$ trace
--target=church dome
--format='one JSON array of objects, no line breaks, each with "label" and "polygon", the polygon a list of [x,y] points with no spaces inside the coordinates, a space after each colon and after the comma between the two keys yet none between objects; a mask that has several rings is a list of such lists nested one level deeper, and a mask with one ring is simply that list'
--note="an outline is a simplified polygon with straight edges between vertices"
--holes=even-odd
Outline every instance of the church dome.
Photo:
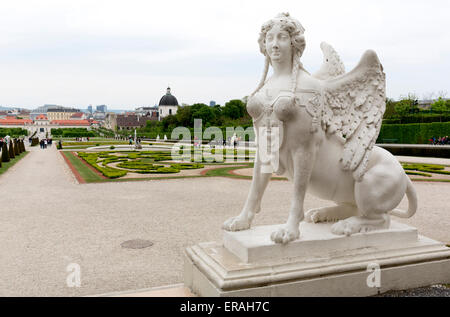
[{"label": "church dome", "polygon": [[177,101],[176,97],[171,94],[170,87],[168,87],[167,90],[166,94],[160,99],[159,106],[165,105],[169,105],[176,106],[178,105],[178,101]]}]

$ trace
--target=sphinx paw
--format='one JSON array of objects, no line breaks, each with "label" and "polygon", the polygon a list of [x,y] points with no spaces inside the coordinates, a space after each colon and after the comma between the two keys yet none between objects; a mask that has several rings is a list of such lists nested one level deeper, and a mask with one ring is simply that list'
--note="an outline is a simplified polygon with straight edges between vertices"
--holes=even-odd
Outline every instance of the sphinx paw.
[{"label": "sphinx paw", "polygon": [[326,216],[327,215],[322,212],[323,208],[315,208],[317,209],[312,209],[307,212],[306,212],[304,220],[307,222],[311,223],[315,223],[325,221],[327,220]]},{"label": "sphinx paw", "polygon": [[332,225],[331,230],[332,233],[338,235],[344,235],[349,236],[352,234],[360,232],[361,226],[358,224],[354,222],[346,220],[341,220],[336,223]]},{"label": "sphinx paw", "polygon": [[369,231],[388,229],[390,224],[390,219],[388,215],[384,215],[377,219],[370,219],[362,217],[351,217],[344,220],[341,220],[333,225],[332,224],[331,230],[333,234],[350,236],[351,234],[360,233],[371,232]]},{"label": "sphinx paw", "polygon": [[246,230],[250,228],[251,224],[251,220],[246,219],[239,216],[235,217],[230,218],[223,223],[222,228],[223,229],[227,231],[237,231]]},{"label": "sphinx paw", "polygon": [[275,242],[276,243],[280,243],[285,244],[294,240],[298,239],[300,235],[300,232],[298,228],[294,229],[291,229],[283,227],[275,231],[271,234],[271,240]]}]

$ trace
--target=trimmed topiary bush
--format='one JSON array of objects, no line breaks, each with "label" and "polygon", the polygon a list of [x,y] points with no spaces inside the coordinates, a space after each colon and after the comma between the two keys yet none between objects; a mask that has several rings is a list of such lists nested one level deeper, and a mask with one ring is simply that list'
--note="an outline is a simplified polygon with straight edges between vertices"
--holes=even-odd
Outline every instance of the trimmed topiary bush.
[{"label": "trimmed topiary bush", "polygon": [[116,166],[123,168],[131,169],[144,170],[156,170],[157,168],[164,167],[163,165],[154,165],[151,163],[146,163],[139,160],[137,161],[128,161],[120,163]]},{"label": "trimmed topiary bush", "polygon": [[9,149],[9,155],[10,159],[16,158],[15,157],[15,153],[14,149],[13,142],[14,141],[10,140]]},{"label": "trimmed topiary bush", "polygon": [[39,139],[37,138],[32,138],[31,146],[37,146],[39,143]]},{"label": "trimmed topiary bush", "polygon": [[171,164],[171,167],[174,168],[181,170],[184,169],[196,169],[203,168],[204,166],[203,164],[193,163],[174,163],[176,164]]},{"label": "trimmed topiary bush", "polygon": [[92,153],[78,152],[78,156],[85,160],[85,161],[99,171],[105,176],[109,178],[116,178],[121,177],[127,174],[127,171],[118,169],[111,167],[107,167],[109,166],[102,167],[97,164],[98,157],[98,153]]},{"label": "trimmed topiary bush", "polygon": [[162,174],[169,173],[178,173],[179,171],[180,170],[170,167],[161,167],[159,168],[155,171],[153,172],[152,170],[152,173],[164,173]]},{"label": "trimmed topiary bush", "polygon": [[19,156],[20,155],[19,146],[17,140],[15,139],[13,143],[14,145],[14,152],[15,156]]},{"label": "trimmed topiary bush", "polygon": [[405,171],[406,174],[411,175],[415,175],[428,177],[432,177],[432,175],[427,173],[418,172],[410,171]]},{"label": "trimmed topiary bush", "polygon": [[4,142],[2,148],[2,162],[9,162],[10,160],[9,153],[6,142]]},{"label": "trimmed topiary bush", "polygon": [[[444,171],[445,167],[441,165],[427,164],[404,164],[402,165],[407,174],[418,175],[425,174],[421,176],[426,176],[430,175],[426,173],[435,173],[438,174],[450,175],[450,171]],[[427,172],[425,173],[411,172],[413,170],[421,172]]]}]

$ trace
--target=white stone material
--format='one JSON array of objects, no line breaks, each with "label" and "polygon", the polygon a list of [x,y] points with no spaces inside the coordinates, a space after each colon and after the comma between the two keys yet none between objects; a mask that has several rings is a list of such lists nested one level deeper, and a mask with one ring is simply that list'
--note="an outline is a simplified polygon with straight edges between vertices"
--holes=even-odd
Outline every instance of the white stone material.
[{"label": "white stone material", "polygon": [[[374,145],[379,132],[385,107],[385,74],[375,51],[367,50],[355,68],[347,74],[337,53],[329,44],[323,43],[324,65],[313,75],[307,72],[300,61],[305,46],[304,27],[297,21],[284,12],[262,26],[258,42],[265,59],[263,76],[255,91],[248,97],[247,110],[252,117],[256,134],[257,148],[250,191],[240,214],[225,221],[223,243],[201,243],[185,250],[185,285],[201,296],[367,296],[390,290],[403,289],[450,282],[450,249],[441,243],[419,235],[415,228],[390,221],[390,215],[406,218],[413,216],[417,209],[417,195],[412,183],[395,157],[385,150]],[[293,180],[294,191],[286,224],[251,228],[252,221],[261,208],[262,197],[273,172]],[[304,199],[307,191],[322,199],[333,201],[336,205],[304,211]],[[408,200],[408,210],[396,209],[405,195]],[[273,69],[273,76],[266,78],[270,65]],[[372,274],[377,274],[376,283],[371,283]]]},{"label": "white stone material", "polygon": [[[380,129],[385,106],[385,74],[376,53],[371,50],[365,52],[357,66],[346,74],[343,64],[335,50],[328,44],[322,43],[321,47],[324,54],[324,64],[313,77],[306,71],[300,60],[305,47],[304,28],[297,20],[284,12],[262,26],[259,40],[260,50],[265,56],[265,67],[261,82],[248,98],[247,110],[253,119],[258,148],[253,171],[252,185],[246,201],[239,215],[225,221],[222,228],[228,231],[248,230],[254,218],[261,208],[262,197],[273,172],[293,180],[294,190],[288,220],[284,226],[277,227],[270,236],[274,242],[285,244],[299,238],[301,234],[299,225],[302,220],[316,223],[330,221],[336,222],[330,229],[334,234],[347,235],[390,228],[390,215],[406,218],[413,216],[417,209],[417,196],[414,187],[396,158],[384,149],[374,146]],[[337,205],[304,212],[304,198],[307,191],[323,199],[332,201]],[[407,211],[395,209],[406,194],[410,203]],[[273,75],[267,79],[269,66],[273,67]]]},{"label": "white stone material", "polygon": [[[184,269],[185,285],[198,295],[205,296],[368,296],[392,290],[405,289],[441,283],[450,283],[450,249],[440,242],[418,235],[416,229],[402,224],[393,223],[390,230],[359,234],[346,237],[329,234],[330,223],[317,226],[322,228],[318,230],[309,230],[314,226],[308,223],[302,232],[307,236],[286,245],[272,243],[267,237],[261,238],[271,227],[254,228],[254,239],[242,241],[249,236],[232,233],[225,236],[224,245],[217,243],[202,243],[186,249]],[[369,268],[380,267],[379,284],[371,285],[367,281],[372,273]]]},{"label": "white stone material", "polygon": [[400,223],[393,222],[389,230],[381,230],[355,234],[350,236],[334,235],[330,230],[331,224],[325,223],[319,224],[305,223],[301,223],[300,228],[301,234],[300,238],[285,245],[276,244],[270,238],[270,233],[278,229],[282,225],[261,226],[255,227],[249,230],[234,232],[224,231],[223,242],[224,247],[239,258],[242,262],[251,263],[260,261],[282,259],[290,258],[299,256],[326,257],[333,253],[346,251],[356,249],[373,247],[375,248],[387,245],[401,247],[408,243],[416,241],[418,237],[417,229]]}]

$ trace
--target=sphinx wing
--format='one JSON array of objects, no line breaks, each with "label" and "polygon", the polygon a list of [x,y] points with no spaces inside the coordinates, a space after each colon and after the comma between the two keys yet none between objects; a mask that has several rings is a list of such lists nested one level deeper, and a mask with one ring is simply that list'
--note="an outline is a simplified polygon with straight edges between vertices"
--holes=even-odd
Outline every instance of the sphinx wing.
[{"label": "sphinx wing", "polygon": [[320,69],[315,73],[311,76],[323,80],[327,80],[335,78],[345,73],[345,69],[344,65],[339,56],[332,46],[325,42],[322,42],[320,46],[323,54],[323,62]]},{"label": "sphinx wing", "polygon": [[335,133],[345,140],[341,161],[343,170],[352,170],[354,179],[358,181],[362,179],[367,167],[369,156],[378,136],[385,108],[385,75],[381,64],[375,52],[370,50],[365,52],[359,63],[351,72],[333,79],[324,81],[323,96],[323,104],[321,122],[323,129],[329,134]]}]

